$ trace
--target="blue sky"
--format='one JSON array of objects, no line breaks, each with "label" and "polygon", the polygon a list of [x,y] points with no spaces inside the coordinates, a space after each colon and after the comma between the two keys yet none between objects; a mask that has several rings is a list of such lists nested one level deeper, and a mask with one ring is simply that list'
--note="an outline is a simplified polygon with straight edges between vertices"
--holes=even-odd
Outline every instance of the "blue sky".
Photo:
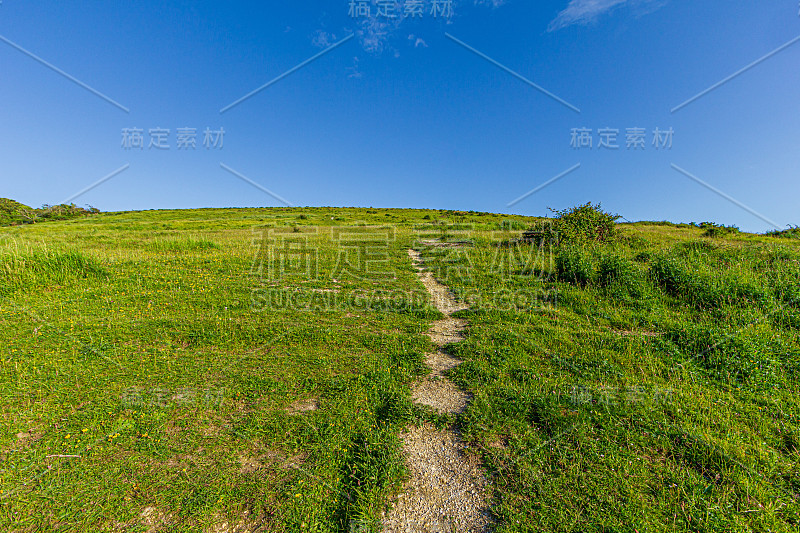
[{"label": "blue sky", "polygon": [[[423,1],[423,16],[389,19],[372,0],[369,17],[350,17],[349,1],[263,2],[145,1],[130,3],[4,0],[0,5],[0,194],[35,206],[62,202],[118,169],[126,169],[72,201],[104,210],[245,206],[311,205],[439,208],[544,215],[548,207],[561,208],[592,201],[631,220],[715,221],[757,232],[800,222],[797,206],[800,195],[800,41],[774,52],[800,35],[798,0],[750,1],[631,0],[453,1],[452,16],[432,16],[432,0]],[[144,149],[122,147],[125,128],[143,129]],[[197,149],[177,149],[178,128],[195,128]],[[571,147],[573,129],[591,129],[592,149]],[[645,129],[645,147],[626,148],[629,127]],[[168,129],[167,149],[150,148],[150,129]],[[226,107],[318,54],[317,58],[235,106]],[[652,146],[654,129],[674,132],[671,148]],[[616,150],[598,146],[602,129],[618,130]],[[224,132],[222,146],[203,147],[205,129]],[[674,108],[750,65],[748,69],[679,110]],[[579,164],[577,169],[509,207],[515,200]],[[396,2],[396,13],[413,12],[413,0]]]}]

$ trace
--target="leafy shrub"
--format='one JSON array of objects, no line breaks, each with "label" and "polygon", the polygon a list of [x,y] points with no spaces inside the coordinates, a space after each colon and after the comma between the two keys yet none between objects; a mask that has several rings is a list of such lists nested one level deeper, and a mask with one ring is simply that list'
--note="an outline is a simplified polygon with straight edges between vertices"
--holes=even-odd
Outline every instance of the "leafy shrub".
[{"label": "leafy shrub", "polygon": [[718,224],[711,222],[702,222],[697,226],[705,230],[703,236],[714,238],[728,236],[726,235],[737,234],[741,231],[737,226],[727,226]]},{"label": "leafy shrub", "polygon": [[31,223],[35,222],[36,218],[35,210],[21,203],[5,198],[0,198],[0,225],[4,226]]},{"label": "leafy shrub", "polygon": [[621,216],[603,212],[599,203],[595,205],[589,203],[560,211],[549,209],[556,214],[553,224],[553,231],[557,234],[559,242],[576,243],[601,243],[613,241],[617,235],[615,221]]},{"label": "leafy shrub", "polygon": [[634,264],[624,257],[617,254],[610,254],[601,258],[598,267],[598,284],[602,286],[608,286],[615,282],[632,283],[636,276],[637,270]]},{"label": "leafy shrub", "polygon": [[692,303],[698,308],[719,307],[723,302],[724,296],[720,291],[718,285],[711,276],[704,275],[689,268],[685,262],[677,258],[668,256],[662,256],[657,258],[652,262],[650,271],[656,282],[664,288],[667,293],[679,299]]},{"label": "leafy shrub", "polygon": [[766,233],[767,236],[773,237],[793,239],[800,239],[800,226],[794,225],[788,225],[788,229],[784,230],[774,230]]},{"label": "leafy shrub", "polygon": [[583,286],[588,285],[592,280],[594,276],[594,267],[593,262],[587,251],[581,248],[571,247],[560,250],[555,259],[556,272],[559,280]]}]

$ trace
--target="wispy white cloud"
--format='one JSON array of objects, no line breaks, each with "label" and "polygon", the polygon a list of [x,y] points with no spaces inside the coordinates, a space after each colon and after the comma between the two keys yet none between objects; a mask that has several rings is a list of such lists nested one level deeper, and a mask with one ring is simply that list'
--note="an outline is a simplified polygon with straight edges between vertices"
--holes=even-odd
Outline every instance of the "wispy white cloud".
[{"label": "wispy white cloud", "polygon": [[477,5],[489,5],[496,8],[501,6],[507,3],[508,0],[474,0],[474,4]]},{"label": "wispy white cloud", "polygon": [[[380,11],[377,0],[369,0],[370,16],[358,17],[356,21],[357,27],[355,32],[364,50],[369,53],[379,54],[387,50],[396,50],[389,42],[396,37],[401,25],[405,23],[422,22],[438,22],[450,25],[459,15],[462,9],[466,9],[471,3],[475,6],[498,8],[510,2],[509,0],[453,0],[451,5],[452,11],[449,16],[443,15],[441,11],[443,4],[439,2],[438,15],[434,16],[432,11],[434,5],[432,0],[423,0],[421,4],[415,1],[415,5],[421,6],[423,16],[413,17],[407,9],[408,0],[395,0],[393,14],[397,15],[392,18],[379,15]],[[415,47],[427,47],[426,41],[420,40],[413,43]]]},{"label": "wispy white cloud", "polygon": [[348,73],[348,78],[360,79],[363,75],[359,69],[359,59],[356,55],[353,58],[353,65],[346,69]]},{"label": "wispy white cloud", "polygon": [[587,25],[597,20],[600,16],[622,7],[637,8],[641,14],[650,12],[661,7],[666,4],[668,0],[570,0],[568,6],[547,26],[550,32],[572,25]]},{"label": "wispy white cloud", "polygon": [[402,23],[403,19],[399,17],[392,19],[379,18],[375,16],[364,18],[359,21],[359,30],[356,32],[364,50],[370,53],[380,53],[384,50],[391,35],[394,34]]},{"label": "wispy white cloud", "polygon": [[[470,5],[492,9],[499,8],[510,2],[510,0],[453,0],[451,15],[443,15],[439,6],[435,16],[433,12],[434,0],[422,0],[421,4],[416,0],[414,5],[421,5],[423,16],[414,16],[405,8],[409,0],[394,0],[393,18],[383,15],[377,0],[368,0],[369,7],[367,11],[368,15],[351,16],[353,26],[341,28],[337,32],[322,30],[316,31],[312,36],[312,44],[319,49],[327,48],[349,34],[354,34],[364,52],[371,55],[392,54],[395,58],[400,57],[404,35],[408,35],[408,45],[418,48],[428,48],[427,41],[415,33],[410,35],[401,28],[404,24],[452,24],[462,8],[466,10]],[[359,78],[363,76],[356,57],[352,66],[347,68],[349,78]],[[345,9],[349,4],[345,3]]]},{"label": "wispy white cloud", "polygon": [[409,41],[413,44],[415,48],[417,48],[421,46],[425,48],[428,48],[428,46],[424,39],[420,38],[413,34],[412,34],[408,36]]},{"label": "wispy white cloud", "polygon": [[326,48],[332,45],[338,40],[335,34],[320,30],[318,30],[314,36],[312,40],[312,44],[317,47],[322,48]]}]

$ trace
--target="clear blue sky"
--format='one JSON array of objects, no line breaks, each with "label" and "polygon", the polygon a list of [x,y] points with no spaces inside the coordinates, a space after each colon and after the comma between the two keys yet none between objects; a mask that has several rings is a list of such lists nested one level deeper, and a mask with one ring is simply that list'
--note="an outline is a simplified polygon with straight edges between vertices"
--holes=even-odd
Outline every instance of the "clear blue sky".
[{"label": "clear blue sky", "polygon": [[[678,111],[672,109],[799,36],[798,0],[631,0],[455,1],[451,18],[431,15],[432,0],[425,0],[423,17],[387,20],[372,1],[370,18],[349,16],[349,0],[274,2],[137,1],[132,2],[4,0],[0,5],[0,194],[33,206],[58,203],[127,164],[127,169],[73,201],[105,210],[282,205],[280,201],[221,168],[221,163],[295,205],[425,207],[543,215],[548,210],[594,201],[630,220],[717,221],[752,231],[770,230],[770,224],[672,168],[676,165],[777,225],[800,224],[800,42],[787,47]],[[220,110],[349,35],[356,36],[222,114]],[[144,150],[122,148],[123,128],[144,129]],[[188,127],[197,129],[197,150],[177,150],[177,129]],[[592,129],[593,149],[570,147],[573,128]],[[645,150],[625,148],[627,128],[645,128]],[[151,149],[148,129],[169,128],[168,150]],[[579,113],[474,53],[478,51],[578,109]],[[672,149],[656,149],[652,144],[653,129],[674,130]],[[16,45],[129,110],[125,111],[20,51]],[[601,128],[619,129],[617,151],[599,147]],[[202,146],[204,129],[225,130],[223,147]],[[509,203],[579,163],[577,170],[510,207]],[[397,14],[412,9],[413,0],[397,1]]]}]

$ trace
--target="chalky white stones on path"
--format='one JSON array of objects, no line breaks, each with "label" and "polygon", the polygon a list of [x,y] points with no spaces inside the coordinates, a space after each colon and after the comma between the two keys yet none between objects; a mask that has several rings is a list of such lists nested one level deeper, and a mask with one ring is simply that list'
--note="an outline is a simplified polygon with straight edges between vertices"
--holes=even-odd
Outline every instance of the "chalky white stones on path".
[{"label": "chalky white stones on path", "polygon": [[[419,427],[414,426],[401,435],[410,477],[406,489],[389,512],[384,515],[383,525],[385,533],[481,533],[490,531],[491,523],[486,494],[487,481],[475,458],[465,453],[465,446],[454,429],[441,431],[427,425]],[[413,401],[431,407],[441,413],[459,413],[465,409],[470,397],[444,376],[445,372],[459,365],[461,361],[443,352],[442,347],[462,339],[467,321],[450,317],[452,313],[467,308],[457,302],[446,286],[437,282],[431,273],[422,270],[420,253],[410,249],[409,254],[417,267],[421,281],[431,295],[434,305],[447,317],[434,323],[427,334],[438,348],[435,353],[426,355],[426,361],[432,371],[430,375],[415,385],[412,394]]]}]

